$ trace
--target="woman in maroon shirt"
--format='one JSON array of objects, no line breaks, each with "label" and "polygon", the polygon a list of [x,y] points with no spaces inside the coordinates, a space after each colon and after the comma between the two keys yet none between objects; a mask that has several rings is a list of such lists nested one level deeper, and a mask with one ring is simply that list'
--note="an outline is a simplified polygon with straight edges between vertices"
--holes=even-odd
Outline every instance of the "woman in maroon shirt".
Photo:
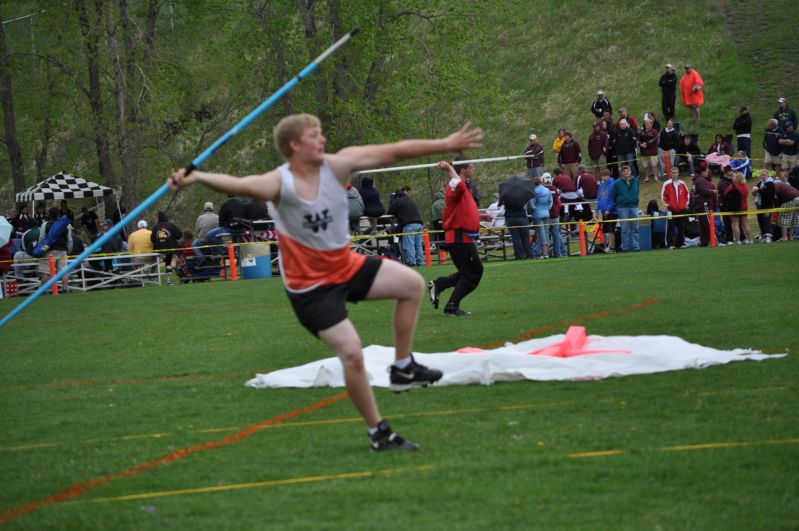
[{"label": "woman in maroon shirt", "polygon": [[744,214],[734,214],[730,215],[733,233],[733,239],[736,244],[742,243],[740,238],[742,233],[744,237],[743,243],[749,244],[752,243],[751,231],[748,222],[746,212],[748,208],[747,197],[749,191],[743,173],[737,172],[733,178],[733,184],[729,185],[724,195],[731,194],[730,197],[738,197],[738,205],[733,212],[744,212]]}]

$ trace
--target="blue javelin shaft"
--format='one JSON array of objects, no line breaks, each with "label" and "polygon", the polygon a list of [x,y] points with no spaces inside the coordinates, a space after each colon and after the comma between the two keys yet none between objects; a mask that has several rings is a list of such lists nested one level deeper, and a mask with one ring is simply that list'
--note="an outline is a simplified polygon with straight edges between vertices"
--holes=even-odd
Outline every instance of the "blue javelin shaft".
[{"label": "blue javelin shaft", "polygon": [[[299,73],[220,138],[193,160],[186,170],[187,174],[196,169],[224,144],[247,126],[315,69],[318,65],[341,46],[358,33],[359,28],[354,28],[316,58]],[[25,309],[57,282],[77,267],[85,258],[94,253],[125,226],[147,209],[169,191],[169,185],[165,182],[158,189],[102,236],[89,246],[63,269],[45,283],[4,317],[0,322],[0,328]]]}]

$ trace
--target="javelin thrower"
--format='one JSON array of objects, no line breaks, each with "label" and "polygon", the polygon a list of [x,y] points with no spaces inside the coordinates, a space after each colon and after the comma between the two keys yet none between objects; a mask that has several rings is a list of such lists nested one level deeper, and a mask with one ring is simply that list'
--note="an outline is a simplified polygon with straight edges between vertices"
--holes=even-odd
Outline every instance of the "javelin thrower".
[{"label": "javelin thrower", "polygon": [[286,163],[266,173],[238,178],[224,174],[182,169],[175,171],[167,182],[175,190],[197,183],[228,194],[269,201],[278,237],[282,277],[289,300],[301,324],[333,350],[341,361],[349,397],[367,424],[372,451],[415,450],[420,446],[399,436],[380,415],[365,369],[361,341],[355,328],[347,316],[345,302],[388,299],[396,300],[393,316],[395,361],[390,368],[390,388],[397,392],[434,383],[442,377],[442,372],[422,365],[413,360],[411,345],[424,289],[424,279],[411,268],[394,261],[358,254],[351,250],[348,229],[348,211],[345,187],[351,174],[406,159],[481,147],[482,131],[468,123],[445,138],[427,140],[415,139],[386,144],[347,147],[335,154],[325,153],[326,140],[317,117],[307,114],[284,117],[274,129],[274,144]]}]

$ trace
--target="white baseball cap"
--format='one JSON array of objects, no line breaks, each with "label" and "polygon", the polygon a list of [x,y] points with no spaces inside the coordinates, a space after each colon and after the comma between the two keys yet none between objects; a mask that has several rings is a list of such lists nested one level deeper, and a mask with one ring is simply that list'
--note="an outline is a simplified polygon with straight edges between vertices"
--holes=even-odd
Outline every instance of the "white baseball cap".
[{"label": "white baseball cap", "polygon": [[537,135],[533,134],[532,134],[530,135],[529,136],[529,140],[535,140],[537,139]]},{"label": "white baseball cap", "polygon": [[204,203],[204,210],[209,211],[213,211],[214,207],[213,203],[209,201]]},{"label": "white baseball cap", "polygon": [[143,228],[147,228],[148,225],[146,220],[140,220],[137,225],[139,229]]}]

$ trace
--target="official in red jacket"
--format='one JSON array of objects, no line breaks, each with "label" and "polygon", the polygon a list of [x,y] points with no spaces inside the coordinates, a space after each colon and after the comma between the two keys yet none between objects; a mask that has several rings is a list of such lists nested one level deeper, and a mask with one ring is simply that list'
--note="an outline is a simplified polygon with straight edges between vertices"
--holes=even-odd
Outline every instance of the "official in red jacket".
[{"label": "official in red jacket", "polygon": [[[444,309],[444,315],[458,317],[467,316],[471,313],[460,309],[460,301],[478,286],[484,271],[475,243],[479,233],[481,216],[466,181],[472,176],[474,169],[472,164],[459,164],[457,172],[450,163],[443,161],[439,163],[439,168],[449,172],[451,179],[445,186],[445,204],[442,215],[446,246],[452,260],[457,269],[452,275],[440,277],[428,283],[429,295],[434,309],[438,309],[440,293],[449,288],[455,288]],[[467,159],[458,156],[454,162]],[[490,221],[490,216],[486,215],[485,219]]]},{"label": "official in red jacket", "polygon": [[663,184],[662,193],[662,200],[669,212],[667,228],[667,239],[669,243],[669,249],[682,248],[685,246],[685,238],[684,233],[685,227],[685,223],[690,192],[687,186],[683,181],[679,179],[679,169],[672,166],[671,171],[670,180]]}]

